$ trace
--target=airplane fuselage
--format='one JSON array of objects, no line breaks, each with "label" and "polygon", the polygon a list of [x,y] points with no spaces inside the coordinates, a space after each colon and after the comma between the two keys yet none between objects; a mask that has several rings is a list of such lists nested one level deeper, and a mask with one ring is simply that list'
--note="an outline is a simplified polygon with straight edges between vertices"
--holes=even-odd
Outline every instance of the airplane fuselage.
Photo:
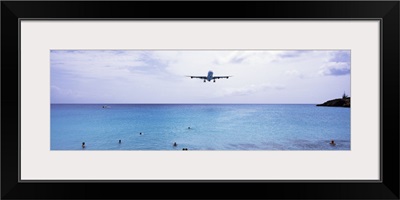
[{"label": "airplane fuselage", "polygon": [[208,82],[209,81],[213,80],[213,72],[211,71],[209,71],[207,77]]}]

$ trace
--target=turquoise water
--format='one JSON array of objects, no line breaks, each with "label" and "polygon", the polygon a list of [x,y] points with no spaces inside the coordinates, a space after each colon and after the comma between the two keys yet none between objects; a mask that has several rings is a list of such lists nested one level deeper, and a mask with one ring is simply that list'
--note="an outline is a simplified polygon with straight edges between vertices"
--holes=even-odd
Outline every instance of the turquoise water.
[{"label": "turquoise water", "polygon": [[[350,150],[350,108],[318,107],[314,105],[305,105],[251,104],[247,105],[223,104],[210,105],[166,104],[115,104],[105,108],[97,104],[51,104],[51,150],[181,150],[186,147],[190,150]],[[329,145],[331,139],[335,140],[336,146]],[[84,149],[81,147],[83,141],[86,145]],[[172,146],[175,141],[177,146]]]}]

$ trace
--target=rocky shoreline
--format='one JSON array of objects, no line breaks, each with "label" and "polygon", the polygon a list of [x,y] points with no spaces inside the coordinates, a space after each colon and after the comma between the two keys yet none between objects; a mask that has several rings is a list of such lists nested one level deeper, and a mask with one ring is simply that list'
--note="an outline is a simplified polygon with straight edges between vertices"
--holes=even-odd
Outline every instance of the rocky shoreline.
[{"label": "rocky shoreline", "polygon": [[339,107],[350,107],[350,97],[345,97],[347,98],[342,98],[330,100],[325,102],[322,104],[318,104],[315,106],[322,106]]}]

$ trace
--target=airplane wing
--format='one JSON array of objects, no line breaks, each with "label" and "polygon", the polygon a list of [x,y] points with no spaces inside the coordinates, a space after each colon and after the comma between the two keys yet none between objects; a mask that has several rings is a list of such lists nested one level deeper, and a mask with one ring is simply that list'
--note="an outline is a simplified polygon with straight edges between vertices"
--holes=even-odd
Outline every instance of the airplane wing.
[{"label": "airplane wing", "polygon": [[213,79],[219,79],[224,78],[228,79],[229,77],[233,77],[231,76],[213,76]]},{"label": "airplane wing", "polygon": [[208,78],[205,76],[186,76],[192,78],[206,79]]}]

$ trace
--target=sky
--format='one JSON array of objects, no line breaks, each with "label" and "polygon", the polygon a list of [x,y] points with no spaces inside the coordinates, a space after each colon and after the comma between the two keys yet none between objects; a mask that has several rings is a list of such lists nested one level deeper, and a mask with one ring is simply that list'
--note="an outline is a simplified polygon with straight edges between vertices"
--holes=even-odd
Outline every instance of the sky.
[{"label": "sky", "polygon": [[[51,103],[109,103],[138,103],[142,104],[151,103],[205,103],[286,104],[315,104],[342,97],[344,92],[351,97],[350,84],[351,52],[347,50],[286,50],[282,51],[272,50],[158,50],[50,50],[50,81]],[[209,70],[214,71],[214,76],[233,76],[228,79],[218,79],[214,82],[204,82],[200,79],[192,79],[186,76],[206,76]]]}]

